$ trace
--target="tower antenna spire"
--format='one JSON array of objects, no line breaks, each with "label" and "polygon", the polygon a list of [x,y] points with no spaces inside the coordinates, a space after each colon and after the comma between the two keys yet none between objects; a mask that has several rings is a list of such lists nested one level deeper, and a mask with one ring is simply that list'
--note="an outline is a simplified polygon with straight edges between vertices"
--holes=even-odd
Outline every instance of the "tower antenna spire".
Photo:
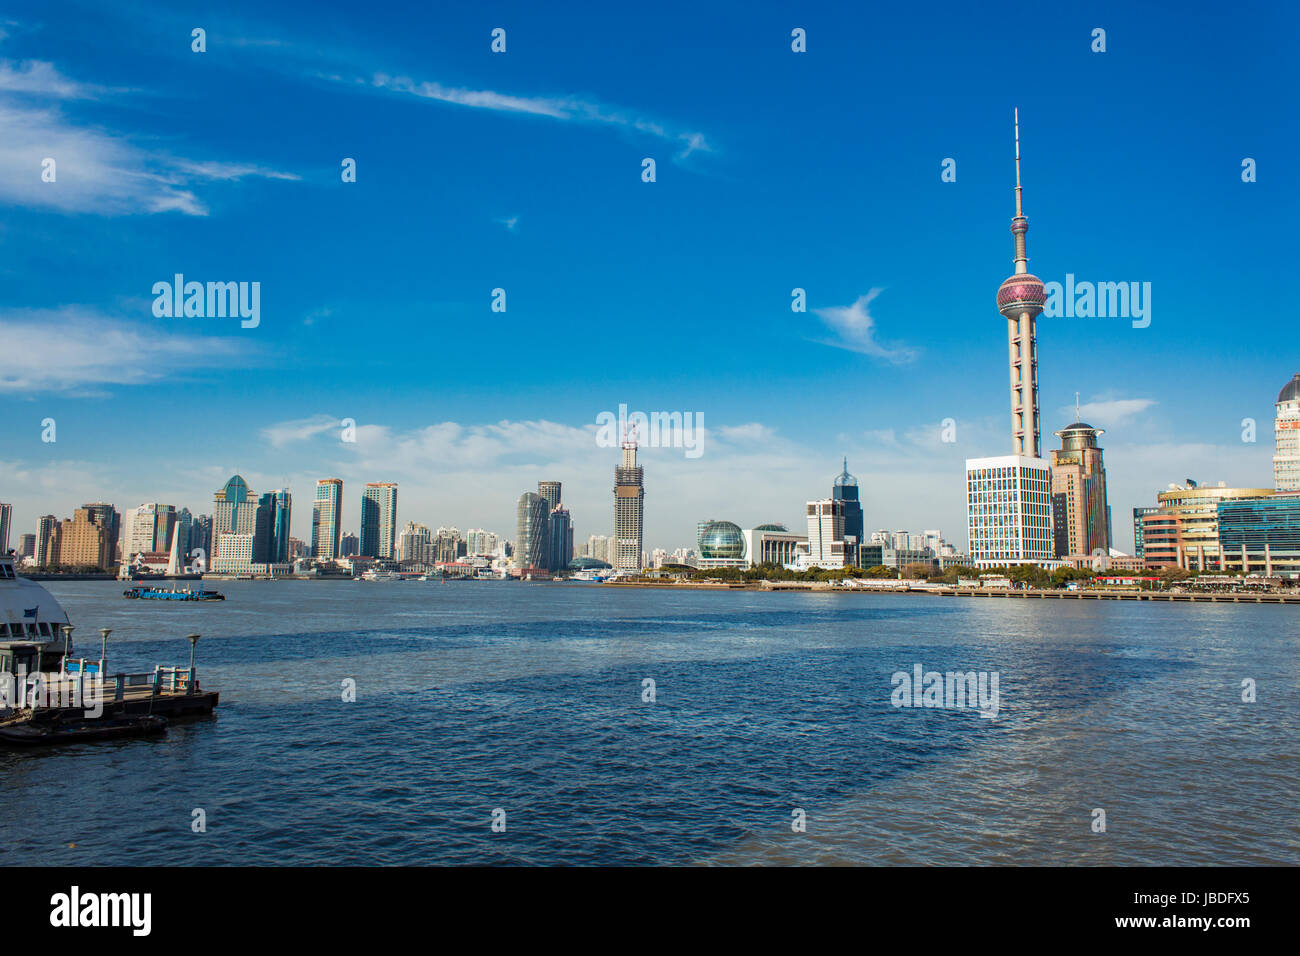
[{"label": "tower antenna spire", "polygon": [[1023,214],[1022,210],[1021,191],[1020,154],[1018,124],[1018,106],[1014,111],[1015,143],[1016,183],[1016,216],[1020,218]]}]

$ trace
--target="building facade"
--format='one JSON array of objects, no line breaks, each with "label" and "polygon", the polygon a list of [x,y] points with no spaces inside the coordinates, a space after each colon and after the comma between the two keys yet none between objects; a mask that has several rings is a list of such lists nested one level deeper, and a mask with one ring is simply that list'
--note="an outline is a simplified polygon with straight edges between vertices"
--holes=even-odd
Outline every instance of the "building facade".
[{"label": "building facade", "polygon": [[1050,463],[1043,459],[1012,455],[967,460],[967,519],[971,562],[977,568],[1029,563],[1040,564],[1054,560],[1050,474]]},{"label": "building facade", "polygon": [[1145,544],[1143,519],[1148,515],[1156,513],[1159,509],[1149,506],[1143,506],[1132,509],[1134,529],[1134,556],[1142,559],[1145,555]]},{"label": "building facade", "polygon": [[1222,571],[1223,567],[1219,541],[1218,507],[1221,502],[1231,499],[1268,498],[1274,494],[1273,489],[1228,488],[1224,485],[1202,486],[1189,480],[1182,486],[1175,486],[1157,495],[1157,511],[1143,517],[1144,559],[1147,567],[1178,567],[1192,571]]},{"label": "building facade", "polygon": [[1300,578],[1300,492],[1278,494],[1265,498],[1220,501],[1217,506],[1218,531],[1223,570],[1227,572],[1239,571],[1246,574],[1258,574],[1268,577]]}]

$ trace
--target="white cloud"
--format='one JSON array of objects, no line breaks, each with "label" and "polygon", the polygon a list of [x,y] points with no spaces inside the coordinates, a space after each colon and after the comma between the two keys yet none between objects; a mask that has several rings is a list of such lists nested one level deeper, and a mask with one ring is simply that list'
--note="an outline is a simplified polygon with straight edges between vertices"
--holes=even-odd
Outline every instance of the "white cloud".
[{"label": "white cloud", "polygon": [[858,298],[852,305],[822,308],[813,310],[838,336],[838,340],[821,340],[823,344],[856,352],[896,364],[906,364],[915,360],[920,352],[916,349],[900,345],[892,345],[880,342],[876,337],[876,323],[868,308],[870,304],[883,290],[879,288],[873,288],[866,294]]},{"label": "white cloud", "polygon": [[0,340],[5,344],[5,359],[0,371],[0,393],[76,392],[107,385],[140,385],[164,379],[180,368],[187,370],[225,366],[237,356],[245,356],[247,349],[236,341],[186,332],[160,332],[76,306],[50,310],[9,310],[0,312]]}]

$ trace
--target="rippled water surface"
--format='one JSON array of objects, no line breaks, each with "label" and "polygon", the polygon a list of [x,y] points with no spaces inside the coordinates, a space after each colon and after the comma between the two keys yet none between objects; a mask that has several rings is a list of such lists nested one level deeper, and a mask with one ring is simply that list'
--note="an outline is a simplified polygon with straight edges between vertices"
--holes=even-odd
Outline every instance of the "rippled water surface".
[{"label": "rippled water surface", "polygon": [[[222,694],[216,717],[172,725],[164,738],[0,754],[0,860],[9,864],[845,863],[1300,864],[1297,638],[1300,609],[1278,606],[960,599],[925,596],[685,591],[509,583],[221,582],[226,602],[184,606],[125,601],[112,581],[50,584],[75,623],[78,652],[98,657],[98,627],[109,626],[112,670],[188,662],[187,632],[198,631],[200,680]],[[927,670],[998,673],[1000,713],[891,707],[891,674],[919,663]],[[1242,703],[1244,679],[1256,681],[1258,702]],[[1106,833],[1092,833],[1093,809],[1106,811]],[[807,815],[807,833],[790,829],[796,807]],[[495,808],[505,810],[506,832],[491,832]],[[206,813],[206,833],[190,829],[195,808]],[[655,681],[656,702],[641,700],[645,678]],[[340,699],[347,679],[356,680],[356,702]]]}]

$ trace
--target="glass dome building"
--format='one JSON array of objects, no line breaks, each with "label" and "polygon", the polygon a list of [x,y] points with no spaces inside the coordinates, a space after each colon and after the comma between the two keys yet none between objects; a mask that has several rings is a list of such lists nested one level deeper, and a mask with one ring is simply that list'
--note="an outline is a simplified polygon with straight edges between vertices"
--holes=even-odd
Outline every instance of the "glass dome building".
[{"label": "glass dome building", "polygon": [[698,540],[699,550],[699,566],[707,568],[726,567],[744,567],[745,541],[741,528],[733,522],[725,521],[710,521],[701,529]]}]

